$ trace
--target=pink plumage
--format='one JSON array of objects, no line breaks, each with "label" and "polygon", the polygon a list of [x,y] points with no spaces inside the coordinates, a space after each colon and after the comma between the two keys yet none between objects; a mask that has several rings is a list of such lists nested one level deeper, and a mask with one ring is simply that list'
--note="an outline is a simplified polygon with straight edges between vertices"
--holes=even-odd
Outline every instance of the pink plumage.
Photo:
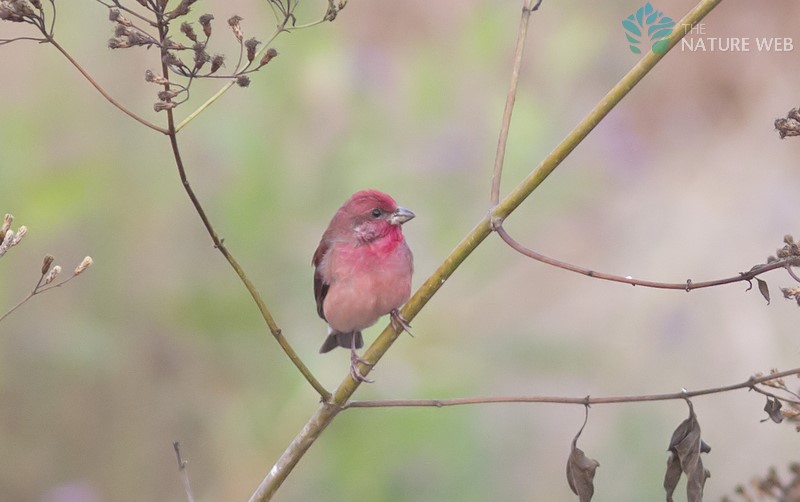
[{"label": "pink plumage", "polygon": [[380,317],[387,314],[398,315],[397,310],[410,298],[413,258],[403,236],[401,225],[415,216],[413,212],[398,206],[391,196],[376,190],[364,190],[353,194],[336,213],[324,233],[311,262],[315,266],[314,289],[318,314],[329,324],[329,334],[319,352],[327,352],[338,346],[351,349],[356,360],[355,349],[363,346],[361,331],[377,322]]}]

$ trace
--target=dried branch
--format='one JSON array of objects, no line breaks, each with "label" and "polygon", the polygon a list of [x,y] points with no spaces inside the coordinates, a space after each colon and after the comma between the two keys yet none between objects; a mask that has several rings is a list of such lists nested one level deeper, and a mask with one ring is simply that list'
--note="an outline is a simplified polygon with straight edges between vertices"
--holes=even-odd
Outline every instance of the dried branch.
[{"label": "dried branch", "polygon": [[518,30],[510,84],[502,118],[494,166],[491,191],[491,205],[497,205],[500,198],[500,183],[505,156],[505,152],[517,90],[529,21],[532,12],[538,10],[542,0],[537,0],[534,6],[533,0],[523,0],[522,14],[519,28]]},{"label": "dried branch", "polygon": [[[181,182],[214,245],[230,264],[254,300],[271,333],[288,357],[308,382],[319,394],[323,400],[329,399],[331,394],[325,388],[305,365],[283,334],[266,305],[261,295],[244,270],[228,249],[224,243],[224,239],[220,238],[190,184],[181,155],[177,139],[177,129],[175,124],[174,111],[171,107],[166,110],[168,124],[167,131],[174,159]],[[168,21],[163,14],[157,13],[157,27],[159,31],[159,37],[162,42],[166,39],[168,28]],[[166,58],[163,57],[169,51],[162,44],[162,71],[165,78],[163,83],[164,91],[168,93],[171,89],[171,83],[166,77],[168,73]]]},{"label": "dried branch", "polygon": [[668,283],[637,279],[628,276],[624,277],[588,269],[548,257],[526,247],[515,240],[509,235],[503,226],[499,225],[495,229],[500,237],[512,248],[522,254],[540,262],[565,270],[578,273],[590,277],[610,281],[651,288],[680,290],[688,292],[692,290],[745,281],[752,285],[751,281],[760,275],[772,270],[781,269],[787,270],[791,276],[797,280],[797,277],[790,268],[794,266],[800,266],[800,256],[790,255],[772,260],[767,263],[756,265],[746,272],[740,272],[738,275],[722,279],[700,282],[695,282],[689,279],[682,283]]},{"label": "dried branch", "polygon": [[92,265],[93,261],[90,256],[86,256],[78,266],[73,271],[72,275],[58,283],[53,283],[63,269],[57,265],[51,268],[54,260],[53,255],[46,255],[43,260],[40,277],[32,291],[25,297],[0,317],[0,323],[12,313],[30,300],[38,294],[63,286],[82,273]]},{"label": "dried branch", "polygon": [[173,446],[176,456],[179,471],[181,475],[182,481],[187,498],[188,502],[194,502],[194,497],[192,491],[187,469],[186,468],[187,461],[183,460],[182,457],[180,447],[180,443],[177,441],[173,442]]},{"label": "dried branch", "polygon": [[757,386],[781,377],[800,375],[800,367],[759,377],[752,377],[743,382],[724,386],[704,389],[693,391],[683,390],[679,392],[663,394],[593,397],[525,396],[497,396],[444,399],[349,401],[341,409],[360,408],[417,407],[445,407],[484,404],[511,403],[567,404],[582,405],[594,405],[675,400],[728,392],[741,389],[746,389],[762,392]]}]

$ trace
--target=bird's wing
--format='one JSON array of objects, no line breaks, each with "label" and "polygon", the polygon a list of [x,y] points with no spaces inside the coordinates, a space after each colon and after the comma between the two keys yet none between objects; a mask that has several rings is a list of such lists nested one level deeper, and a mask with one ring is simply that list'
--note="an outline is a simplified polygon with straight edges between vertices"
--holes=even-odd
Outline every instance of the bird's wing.
[{"label": "bird's wing", "polygon": [[316,301],[318,315],[323,319],[327,321],[324,314],[323,303],[328,291],[330,284],[325,281],[320,270],[320,265],[322,260],[328,249],[328,243],[324,235],[313,256],[312,263],[315,268],[314,279],[314,294]]}]

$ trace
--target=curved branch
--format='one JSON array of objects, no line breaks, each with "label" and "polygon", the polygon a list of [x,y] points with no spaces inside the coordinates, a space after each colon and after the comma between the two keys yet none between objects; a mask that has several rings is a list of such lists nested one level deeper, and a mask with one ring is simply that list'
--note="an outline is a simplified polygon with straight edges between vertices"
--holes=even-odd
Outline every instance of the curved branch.
[{"label": "curved branch", "polygon": [[625,277],[600,272],[570,264],[541,254],[524,246],[512,238],[501,224],[495,228],[499,236],[512,248],[522,254],[540,262],[565,270],[578,273],[590,277],[615,282],[625,283],[635,286],[640,286],[652,288],[690,291],[696,289],[711,287],[743,281],[749,282],[757,276],[769,271],[777,269],[786,269],[791,271],[792,258],[786,258],[774,261],[770,263],[757,265],[746,272],[742,272],[735,276],[723,279],[700,282],[694,282],[690,279],[683,283],[667,283],[636,279],[629,276]]},{"label": "curved branch", "polygon": [[108,102],[133,119],[151,129],[164,134],[168,134],[167,130],[150,122],[136,114],[121,104],[100,86],[89,74],[61,45],[57,43],[53,37],[48,36],[47,41],[55,47],[87,80]]},{"label": "curved branch", "polygon": [[725,386],[710,388],[694,391],[685,391],[662,394],[597,397],[519,396],[505,396],[423,400],[386,400],[364,401],[349,401],[341,409],[362,408],[415,407],[445,407],[482,404],[515,403],[572,404],[587,406],[592,405],[659,401],[683,399],[728,392],[745,388],[777,398],[774,394],[763,391],[755,386],[775,379],[787,376],[800,375],[800,368],[795,368],[790,370],[774,373],[760,377],[752,377],[743,382]]}]

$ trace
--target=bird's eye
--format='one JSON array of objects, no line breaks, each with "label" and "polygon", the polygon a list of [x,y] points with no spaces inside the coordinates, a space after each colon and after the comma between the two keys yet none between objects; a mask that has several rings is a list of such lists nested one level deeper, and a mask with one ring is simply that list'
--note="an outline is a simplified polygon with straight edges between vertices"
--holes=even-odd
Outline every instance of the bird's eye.
[{"label": "bird's eye", "polygon": [[371,215],[376,218],[380,217],[383,214],[381,209],[377,208],[376,208],[371,211]]}]

